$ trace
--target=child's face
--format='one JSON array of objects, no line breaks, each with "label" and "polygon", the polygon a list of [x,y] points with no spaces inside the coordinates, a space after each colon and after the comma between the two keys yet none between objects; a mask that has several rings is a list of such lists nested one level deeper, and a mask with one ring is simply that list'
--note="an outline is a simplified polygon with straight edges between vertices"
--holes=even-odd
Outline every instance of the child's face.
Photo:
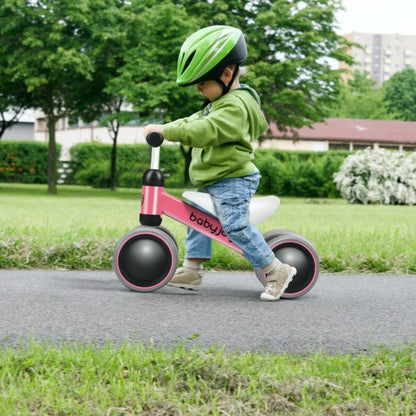
[{"label": "child's face", "polygon": [[210,81],[205,81],[197,84],[197,88],[198,92],[206,98],[211,101],[213,101],[220,97],[222,94],[222,88],[218,82],[213,80],[208,80]]}]

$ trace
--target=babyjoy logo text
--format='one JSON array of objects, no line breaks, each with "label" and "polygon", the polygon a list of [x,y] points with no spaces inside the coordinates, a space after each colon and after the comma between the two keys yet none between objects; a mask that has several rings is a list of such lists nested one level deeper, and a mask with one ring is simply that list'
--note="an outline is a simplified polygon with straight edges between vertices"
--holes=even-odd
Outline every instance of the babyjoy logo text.
[{"label": "babyjoy logo text", "polygon": [[222,236],[226,236],[226,234],[223,230],[222,227],[212,224],[206,219],[205,219],[198,217],[192,212],[190,215],[190,220],[205,228],[210,230],[210,233],[216,236],[220,235],[221,234]]}]

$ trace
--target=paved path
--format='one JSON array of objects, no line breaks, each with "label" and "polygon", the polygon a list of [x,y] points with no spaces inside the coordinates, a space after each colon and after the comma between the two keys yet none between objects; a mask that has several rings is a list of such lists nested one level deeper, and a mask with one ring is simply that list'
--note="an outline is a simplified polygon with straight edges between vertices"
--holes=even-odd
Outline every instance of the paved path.
[{"label": "paved path", "polygon": [[0,270],[0,344],[15,345],[21,341],[26,342],[32,336],[35,340],[76,341],[104,344],[107,340],[115,344],[126,339],[170,347],[180,342],[205,348],[213,346],[225,346],[226,350],[291,352],[304,354],[319,349],[329,352],[358,352],[368,350],[379,345],[395,346],[416,342],[416,276],[356,275],[322,275],[311,292],[300,298],[264,304],[258,298],[262,288],[252,273],[234,273],[211,272],[206,274],[203,288],[199,294],[168,287],[149,293],[131,292],[120,283],[112,272],[36,270]]}]

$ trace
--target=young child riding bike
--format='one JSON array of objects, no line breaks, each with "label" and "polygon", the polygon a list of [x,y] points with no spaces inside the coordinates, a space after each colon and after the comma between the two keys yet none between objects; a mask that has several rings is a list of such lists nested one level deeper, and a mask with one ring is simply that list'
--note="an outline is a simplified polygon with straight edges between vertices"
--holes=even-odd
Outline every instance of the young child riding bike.
[{"label": "young child riding bike", "polygon": [[[257,188],[260,177],[258,169],[253,163],[254,153],[252,142],[264,134],[268,126],[260,106],[260,99],[256,91],[246,85],[240,84],[239,78],[246,70],[240,65],[245,61],[247,54],[246,44],[243,34],[239,29],[228,26],[210,26],[197,31],[184,41],[180,52],[177,67],[177,82],[179,86],[196,85],[197,90],[209,101],[205,108],[187,117],[162,125],[150,124],[144,128],[144,137],[153,132],[162,133],[165,139],[192,147],[192,160],[190,166],[190,177],[192,182],[200,191],[209,193],[213,200],[216,214],[225,232],[231,241],[241,248],[245,256],[254,267],[263,269],[267,278],[266,286],[259,299],[266,301],[275,301],[279,299],[296,273],[295,268],[278,260],[257,228],[249,222],[249,203]],[[210,238],[188,227],[185,245],[185,260],[168,285],[191,290],[199,290],[202,279],[202,263],[210,259],[212,242]]]}]

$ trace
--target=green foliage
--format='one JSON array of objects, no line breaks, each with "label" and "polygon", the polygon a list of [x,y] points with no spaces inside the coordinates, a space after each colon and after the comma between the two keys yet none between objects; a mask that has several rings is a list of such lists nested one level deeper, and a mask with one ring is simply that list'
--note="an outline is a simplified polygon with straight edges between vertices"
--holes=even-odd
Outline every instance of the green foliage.
[{"label": "green foliage", "polygon": [[408,121],[416,121],[416,73],[415,69],[409,67],[404,69],[404,70],[393,75],[386,83],[385,99],[387,108],[391,112],[396,114],[396,119]]},{"label": "green foliage", "polygon": [[330,112],[330,117],[345,118],[368,119],[393,119],[394,115],[387,110],[384,100],[384,88],[375,88],[375,82],[369,77],[368,73],[358,71],[354,71],[352,78],[347,81],[347,83],[342,85],[336,102]]},{"label": "green foliage", "polygon": [[96,161],[92,161],[90,164],[73,175],[73,183],[80,185],[86,185],[95,187],[100,188],[110,188],[111,184],[110,169],[110,161],[104,161],[100,162]]},{"label": "green foliage", "polygon": [[351,61],[346,52],[348,42],[335,33],[335,13],[341,5],[338,0],[328,1],[312,0],[300,2],[289,2],[285,0],[258,3],[254,22],[245,28],[249,45],[256,45],[250,49],[248,64],[252,66],[248,77],[249,83],[259,91],[262,98],[264,109],[269,120],[274,120],[281,129],[289,127],[299,127],[321,119],[327,115],[328,107],[335,98],[339,87],[339,71],[331,69],[327,57],[343,61]]},{"label": "green foliage", "polygon": [[47,171],[48,149],[46,144],[32,141],[0,141],[0,182],[7,182],[34,183],[47,183]]},{"label": "green foliage", "polygon": [[255,162],[259,169],[262,176],[260,183],[258,192],[262,194],[267,194],[269,193],[281,196],[326,197],[338,197],[339,193],[336,188],[332,178],[334,173],[338,170],[340,166],[349,153],[347,152],[301,152],[268,150],[264,149],[256,151],[256,157]]},{"label": "green foliage", "polygon": [[63,116],[73,114],[81,114],[88,120],[96,115],[98,96],[102,89],[103,77],[96,60],[97,54],[93,53],[97,44],[91,30],[93,21],[99,16],[101,11],[107,11],[114,4],[114,0],[79,0],[75,2],[71,0],[44,0],[42,2],[32,1],[10,0],[0,4],[0,38],[8,40],[0,42],[0,75],[2,79],[9,78],[11,83],[18,83],[25,92],[30,94],[31,103],[44,112],[47,121],[49,138],[48,192],[52,194],[56,193],[56,169],[57,159],[55,139],[55,124]]},{"label": "green foliage", "polygon": [[199,105],[194,88],[178,88],[175,83],[177,57],[181,43],[195,30],[208,25],[223,24],[239,27],[244,31],[248,46],[248,62],[251,71],[247,76],[248,83],[258,90],[263,99],[263,104],[267,117],[276,121],[281,128],[302,126],[311,122],[320,120],[326,115],[329,103],[333,101],[339,85],[339,71],[332,69],[325,58],[331,58],[350,63],[351,59],[346,53],[349,42],[335,33],[335,12],[342,6],[338,0],[323,1],[313,0],[294,2],[279,0],[264,2],[238,1],[201,1],[182,0],[159,2],[132,1],[130,23],[137,31],[141,30],[136,48],[128,52],[125,65],[120,68],[116,83],[121,87],[123,92],[143,116],[160,118],[166,121],[187,115],[197,110]]},{"label": "green foliage", "polygon": [[[27,101],[42,109],[48,122],[50,143],[49,156],[50,190],[54,191],[56,157],[54,143],[54,126],[61,116],[76,114],[88,121],[102,113],[119,115],[110,117],[106,120],[114,122],[113,139],[116,145],[117,130],[122,117],[121,103],[132,103],[142,120],[169,121],[192,113],[200,108],[199,94],[192,88],[178,88],[175,82],[177,57],[181,45],[187,36],[201,27],[213,24],[227,24],[242,28],[246,36],[249,52],[248,64],[251,68],[246,80],[261,94],[267,118],[275,120],[279,128],[298,127],[320,120],[327,115],[328,106],[334,100],[339,84],[339,72],[331,68],[326,57],[351,63],[346,51],[349,42],[336,34],[335,12],[342,6],[339,0],[312,0],[298,1],[278,0],[263,2],[241,1],[143,0],[124,1],[120,0],[57,0],[31,1],[9,0],[0,4],[0,37],[8,42],[0,42],[0,97],[3,90],[11,90],[10,104],[14,105],[16,96],[19,105],[27,105]],[[115,173],[116,155],[109,156]],[[119,172],[119,179],[125,173]]]},{"label": "green foliage", "polygon": [[183,6],[171,1],[153,2],[133,1],[130,6],[125,8],[127,28],[134,38],[136,44],[124,54],[125,63],[118,71],[119,75],[110,81],[112,88],[117,89],[126,96],[128,101],[134,104],[135,108],[144,119],[170,121],[190,114],[197,110],[200,105],[197,100],[198,95],[193,88],[179,88],[176,84],[176,63],[181,45],[185,38],[198,28],[196,18],[189,15]]},{"label": "green foliage", "polygon": [[280,128],[299,127],[314,121],[320,121],[327,113],[329,104],[335,99],[339,84],[339,71],[332,69],[326,57],[351,63],[351,58],[347,55],[348,41],[335,32],[335,12],[341,8],[341,2],[337,0],[324,1],[320,0],[293,1],[279,0],[258,2],[233,0],[207,1],[197,2],[190,0],[179,0],[175,3],[182,4],[190,15],[196,18],[200,27],[216,24],[232,25],[241,28],[244,32],[248,46],[248,55],[247,64],[250,70],[246,77],[248,83],[260,93],[267,118],[276,122]]},{"label": "green foliage", "polygon": [[52,114],[57,116],[68,111],[83,93],[79,88],[86,87],[85,81],[92,78],[93,65],[88,54],[87,36],[88,32],[88,2],[84,0],[75,2],[68,0],[62,0],[58,3],[54,0],[47,0],[40,2],[24,2],[17,0],[11,0],[3,3],[0,9],[0,16],[2,23],[0,30],[0,35],[7,37],[7,42],[1,42],[0,51],[2,56],[6,55],[8,64],[6,74],[14,81],[19,80],[26,86],[26,90],[32,93],[33,98],[37,105],[44,110],[47,115]]},{"label": "green foliage", "polygon": [[[71,158],[71,172],[67,178],[67,183],[74,183],[85,184],[83,172],[88,171],[89,168],[96,165],[99,160],[103,166],[110,158],[111,146],[97,143],[79,143],[79,144],[72,146],[70,150]],[[81,175],[81,178],[77,180],[74,178],[78,175]],[[108,175],[110,174],[109,167],[108,169]],[[88,184],[92,186],[92,183]]]},{"label": "green foliage", "polygon": [[[68,179],[69,183],[81,185],[90,185],[96,187],[109,187],[110,181],[110,167],[109,156],[111,152],[111,145],[95,143],[81,143],[71,147],[71,166],[72,172]],[[130,187],[137,188],[141,186],[141,179],[144,171],[149,168],[150,162],[150,150],[148,145],[118,145],[118,182],[120,187]],[[165,182],[167,186],[179,186],[183,185],[184,177],[184,163],[182,155],[178,146],[165,146],[161,155],[161,165],[166,178]]]},{"label": "green foliage", "polygon": [[[261,173],[262,177],[258,192],[262,194],[273,194],[281,196],[324,197],[338,197],[339,193],[334,185],[332,177],[349,153],[345,152],[305,152],[279,151],[271,149],[261,149],[256,152],[255,162]],[[98,187],[109,187],[110,178],[109,155],[111,151],[111,145],[92,143],[83,143],[74,146],[71,150],[71,167],[73,171],[69,178],[68,183]],[[136,188],[141,186],[142,173],[150,166],[150,153],[148,145],[120,145],[118,149],[119,159],[118,180],[119,186]],[[172,187],[184,187],[184,161],[179,146],[164,146],[161,155],[161,166],[166,178],[166,185]]]}]

